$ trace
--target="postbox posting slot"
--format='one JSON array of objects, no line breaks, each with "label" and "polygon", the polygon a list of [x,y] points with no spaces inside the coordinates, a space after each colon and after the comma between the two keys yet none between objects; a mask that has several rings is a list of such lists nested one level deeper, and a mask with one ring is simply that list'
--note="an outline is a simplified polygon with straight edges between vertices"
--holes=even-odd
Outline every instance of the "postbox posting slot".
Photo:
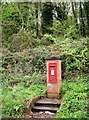
[{"label": "postbox posting slot", "polygon": [[48,70],[49,75],[48,73],[49,76],[49,82],[57,82],[57,63],[49,63]]}]

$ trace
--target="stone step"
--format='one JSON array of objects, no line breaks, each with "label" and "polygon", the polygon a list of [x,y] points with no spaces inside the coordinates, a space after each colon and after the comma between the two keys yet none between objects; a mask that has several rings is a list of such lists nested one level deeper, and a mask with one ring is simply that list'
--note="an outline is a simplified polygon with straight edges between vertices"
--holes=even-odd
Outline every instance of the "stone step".
[{"label": "stone step", "polygon": [[33,109],[33,111],[37,112],[36,111],[38,112],[39,111],[48,111],[53,112],[57,112],[58,108],[59,107],[51,107],[39,106],[34,106]]},{"label": "stone step", "polygon": [[38,105],[60,105],[61,104],[61,100],[57,99],[51,99],[47,98],[43,98],[39,100],[35,103]]}]

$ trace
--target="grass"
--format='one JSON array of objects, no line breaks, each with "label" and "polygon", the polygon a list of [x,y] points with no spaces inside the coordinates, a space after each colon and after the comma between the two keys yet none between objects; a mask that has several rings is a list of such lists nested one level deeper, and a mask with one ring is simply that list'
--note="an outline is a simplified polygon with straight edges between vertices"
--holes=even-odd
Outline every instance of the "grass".
[{"label": "grass", "polygon": [[25,101],[26,101],[30,100],[29,101],[36,96],[40,95],[45,93],[46,87],[43,85],[33,85],[26,88],[20,84],[19,85],[15,85],[14,87],[7,86],[9,87],[4,87],[2,93],[2,117],[7,118],[12,117],[19,118],[24,116],[25,109],[26,105],[25,107]]},{"label": "grass", "polygon": [[76,81],[70,80],[65,80],[63,83],[61,91],[61,94],[64,94],[63,98],[63,102],[61,106],[56,115],[57,118],[87,118],[88,114],[87,115],[88,102],[87,95],[89,88],[88,90],[87,84],[89,84],[88,81],[89,76],[85,77],[80,77],[79,75],[77,79],[76,77]]},{"label": "grass", "polygon": [[[67,79],[63,81],[61,91],[62,96],[63,94],[63,102],[61,106],[56,115],[57,118],[86,118],[88,117],[87,110],[88,106],[88,102],[89,98],[87,96],[88,90],[89,92],[89,86],[88,88],[89,81],[88,83],[89,76],[84,77],[82,76],[78,76],[76,79],[76,81],[70,80],[72,79]],[[2,85],[2,89],[0,89],[0,94],[2,98],[2,117],[7,118],[13,117],[16,118],[20,118],[24,116],[24,111],[25,113],[26,106],[25,102],[29,100],[30,101],[36,96],[43,94],[45,94],[46,90],[46,86],[42,84],[43,85],[36,84],[28,86],[30,87],[26,87],[21,83],[17,83],[19,84],[13,86]]]}]

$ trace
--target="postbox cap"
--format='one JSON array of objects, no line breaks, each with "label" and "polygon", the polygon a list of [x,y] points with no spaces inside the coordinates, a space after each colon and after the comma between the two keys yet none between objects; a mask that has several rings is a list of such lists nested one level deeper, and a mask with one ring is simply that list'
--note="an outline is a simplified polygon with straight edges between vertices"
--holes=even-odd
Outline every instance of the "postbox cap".
[{"label": "postbox cap", "polygon": [[45,60],[62,60],[64,57],[64,55],[59,55],[61,56],[47,56],[46,55]]}]

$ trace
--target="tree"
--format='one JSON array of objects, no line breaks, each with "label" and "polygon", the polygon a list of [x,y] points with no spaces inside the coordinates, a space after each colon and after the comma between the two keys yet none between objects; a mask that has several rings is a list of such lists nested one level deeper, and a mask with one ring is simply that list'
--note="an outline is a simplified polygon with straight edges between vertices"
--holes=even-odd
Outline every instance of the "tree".
[{"label": "tree", "polygon": [[63,3],[57,3],[55,6],[55,10],[57,13],[56,19],[60,21],[61,23],[65,20],[67,19],[67,14],[66,3],[62,2]]},{"label": "tree", "polygon": [[7,47],[9,43],[8,38],[12,35],[14,34],[12,33],[18,33],[18,31],[19,31],[21,27],[22,21],[17,8],[14,6],[14,3],[2,3],[2,34],[3,32],[2,37],[2,41],[3,45],[5,45]]},{"label": "tree", "polygon": [[73,15],[73,18],[76,25],[77,27],[77,17],[75,9],[76,5],[76,3],[75,2],[71,2]]},{"label": "tree", "polygon": [[42,3],[38,2],[33,3],[35,4],[35,14],[36,20],[35,18],[36,23],[35,21],[36,31],[36,37],[39,37],[40,35],[39,31],[40,33],[40,18],[41,20],[40,15],[41,17],[40,12],[41,4]]},{"label": "tree", "polygon": [[86,16],[87,25],[86,29],[87,27],[87,36],[89,36],[89,0],[88,2],[84,2],[84,8]]},{"label": "tree", "polygon": [[82,7],[83,3],[81,1],[80,4],[80,28],[81,34],[84,38],[86,36],[85,25],[84,21],[83,8]]},{"label": "tree", "polygon": [[41,29],[42,27],[42,32],[43,34],[48,33],[49,33],[49,34],[53,32],[49,30],[49,27],[52,27],[53,21],[53,3],[49,2],[46,3],[43,3],[42,14],[42,24]]}]

